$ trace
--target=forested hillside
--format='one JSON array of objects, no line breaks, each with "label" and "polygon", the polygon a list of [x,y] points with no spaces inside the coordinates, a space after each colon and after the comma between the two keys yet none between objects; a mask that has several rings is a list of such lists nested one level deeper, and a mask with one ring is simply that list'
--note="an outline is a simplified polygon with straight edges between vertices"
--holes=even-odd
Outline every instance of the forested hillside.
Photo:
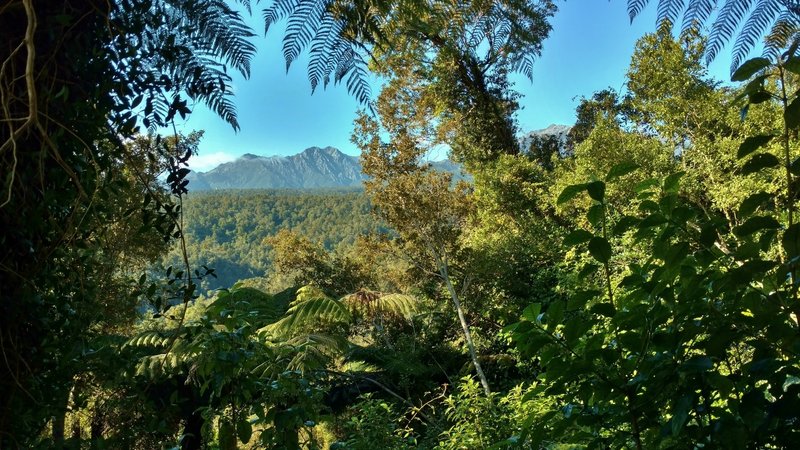
[{"label": "forested hillside", "polygon": [[[559,5],[551,0],[425,1],[289,1],[253,2],[145,0],[44,2],[12,0],[0,5],[0,175],[0,448],[109,449],[397,449],[463,450],[516,449],[800,449],[800,9],[794,1],[659,0],[657,30],[638,39],[620,92],[609,89],[586,95],[576,109],[576,125],[547,139],[521,139],[515,117],[525,100],[514,89],[511,73],[531,78]],[[299,59],[307,64],[311,90],[340,83],[363,104],[351,131],[365,179],[363,192],[230,191],[190,194],[189,163],[197,154],[203,132],[159,136],[200,102],[238,130],[232,70],[249,77],[257,35],[241,16],[255,8],[270,39],[277,23],[287,22],[282,44],[287,67]],[[468,183],[423,163],[432,150],[444,148],[473,177]],[[724,84],[708,75],[706,63],[733,41],[732,82]],[[630,19],[639,15],[649,0],[628,0]],[[764,55],[746,59],[761,38]],[[372,76],[381,78],[379,93],[372,93]]]},{"label": "forested hillside", "polygon": [[[184,200],[184,217],[188,251],[194,261],[215,268],[216,277],[205,278],[201,286],[203,290],[232,287],[239,280],[270,275],[272,246],[266,241],[282,230],[290,230],[301,234],[327,251],[342,250],[352,245],[360,235],[384,234],[388,231],[371,212],[369,201],[362,189],[343,190],[259,190],[225,191],[192,193]],[[180,266],[180,252],[176,248],[159,266]]]}]

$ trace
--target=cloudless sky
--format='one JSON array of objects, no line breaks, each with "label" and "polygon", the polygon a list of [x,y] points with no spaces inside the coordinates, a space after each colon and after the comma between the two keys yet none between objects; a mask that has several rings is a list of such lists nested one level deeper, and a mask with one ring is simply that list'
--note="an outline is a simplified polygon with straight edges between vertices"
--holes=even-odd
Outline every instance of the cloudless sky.
[{"label": "cloudless sky", "polygon": [[[199,104],[185,122],[178,124],[179,131],[204,130],[205,135],[192,165],[194,170],[205,171],[245,153],[269,156],[294,154],[312,146],[333,146],[351,155],[358,155],[358,150],[349,142],[353,121],[359,108],[357,101],[349,96],[344,85],[329,85],[326,90],[319,89],[312,95],[307,76],[307,57],[294,62],[287,74],[282,53],[283,29],[275,27],[265,38],[260,10],[255,9],[248,21],[259,37],[255,38],[258,52],[253,62],[251,78],[246,80],[236,74],[233,88],[241,130],[236,134],[231,127]],[[516,88],[523,96],[520,100],[521,110],[518,114],[520,129],[524,132],[545,128],[551,124],[572,125],[575,119],[575,109],[582,96],[589,97],[596,91],[609,87],[619,91],[624,90],[624,79],[637,38],[656,29],[656,4],[655,0],[631,24],[627,14],[627,0],[563,0],[557,2],[559,10],[551,20],[552,30],[534,67],[534,79],[532,83],[524,77],[515,76]],[[731,49],[726,48],[708,69],[715,78],[728,80]],[[373,84],[373,94],[377,94],[378,86]]]}]

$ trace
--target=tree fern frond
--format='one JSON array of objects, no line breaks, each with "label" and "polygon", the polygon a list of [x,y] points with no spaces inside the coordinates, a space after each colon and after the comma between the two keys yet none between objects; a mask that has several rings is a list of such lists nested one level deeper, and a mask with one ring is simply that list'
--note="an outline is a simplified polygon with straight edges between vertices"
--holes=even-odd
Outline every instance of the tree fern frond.
[{"label": "tree fern frond", "polygon": [[723,6],[711,27],[706,50],[706,61],[709,62],[714,59],[726,43],[730,41],[753,3],[753,0],[727,0]]},{"label": "tree fern frond", "polygon": [[659,0],[657,15],[657,22],[660,24],[668,21],[671,25],[675,25],[679,14],[684,8],[685,0]]},{"label": "tree fern frond", "polygon": [[261,328],[259,332],[266,332],[278,335],[288,335],[298,327],[311,325],[323,321],[345,323],[349,322],[352,317],[347,307],[338,300],[331,298],[315,287],[307,286],[298,290],[296,299],[287,312],[285,317],[274,323]]},{"label": "tree fern frond", "polygon": [[640,12],[646,7],[650,0],[628,0],[627,7],[628,12],[631,23],[634,19]]},{"label": "tree fern frond", "polygon": [[163,333],[158,331],[146,331],[131,338],[122,345],[122,348],[135,347],[158,348],[163,348],[169,340],[169,336],[167,336]]},{"label": "tree fern frond", "polygon": [[779,15],[782,9],[782,5],[774,0],[759,0],[747,19],[744,24],[736,40],[733,51],[731,66],[731,72],[737,69],[741,63],[754,46],[759,38],[767,32],[770,26]]},{"label": "tree fern frond", "polygon": [[681,31],[682,34],[692,27],[700,28],[709,18],[717,3],[717,0],[690,0],[687,8],[684,13]]},{"label": "tree fern frond", "polygon": [[331,20],[327,20],[322,23],[314,40],[311,46],[308,70],[308,75],[312,90],[312,94],[330,72],[329,68],[331,59],[337,57],[337,46],[341,41],[340,33],[343,25],[341,21]]},{"label": "tree fern frond", "polygon": [[393,293],[388,294],[366,290],[361,290],[341,298],[342,302],[349,306],[352,310],[372,316],[378,314],[392,315],[409,319],[418,311],[418,301],[412,296],[403,294]]},{"label": "tree fern frond", "polygon": [[269,32],[270,27],[279,21],[284,19],[290,15],[293,10],[297,7],[301,0],[274,0],[270,7],[264,9],[262,13],[265,24],[265,34]]},{"label": "tree fern frond", "polygon": [[289,17],[285,36],[283,42],[283,51],[286,62],[287,72],[291,64],[310,43],[317,34],[322,22],[326,20],[325,13],[328,1],[306,0],[301,0]]},{"label": "tree fern frond", "polygon": [[799,38],[798,33],[800,33],[800,16],[794,12],[788,11],[784,11],[775,21],[770,29],[770,32],[764,37],[764,49],[762,55],[768,59],[775,60],[780,56],[781,52],[785,49],[795,40]]}]

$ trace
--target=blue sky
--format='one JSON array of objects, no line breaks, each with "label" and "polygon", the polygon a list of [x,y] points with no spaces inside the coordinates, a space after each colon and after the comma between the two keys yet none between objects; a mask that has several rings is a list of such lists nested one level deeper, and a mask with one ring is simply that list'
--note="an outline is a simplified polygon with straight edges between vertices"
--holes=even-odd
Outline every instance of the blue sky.
[{"label": "blue sky", "polygon": [[[320,89],[312,95],[306,72],[307,59],[303,58],[294,63],[287,74],[281,49],[283,30],[276,27],[265,38],[259,10],[248,21],[260,36],[256,40],[258,51],[253,64],[251,78],[247,80],[235,76],[233,88],[241,129],[237,134],[227,124],[199,104],[186,121],[177,124],[180,131],[205,130],[205,136],[191,166],[196,170],[205,171],[245,153],[264,155],[290,155],[312,146],[334,146],[349,154],[356,155],[358,151],[349,141],[353,121],[359,106],[342,85]],[[581,97],[608,87],[622,91],[624,87],[624,78],[636,40],[644,34],[655,30],[656,1],[652,1],[646,10],[631,24],[627,15],[626,0],[572,0],[558,2],[559,10],[551,21],[553,28],[535,65],[533,83],[522,77],[515,77],[516,89],[523,95],[517,121],[524,132],[544,128],[551,124],[573,124],[576,107]],[[709,68],[711,74],[722,80],[728,79],[729,48]]]}]

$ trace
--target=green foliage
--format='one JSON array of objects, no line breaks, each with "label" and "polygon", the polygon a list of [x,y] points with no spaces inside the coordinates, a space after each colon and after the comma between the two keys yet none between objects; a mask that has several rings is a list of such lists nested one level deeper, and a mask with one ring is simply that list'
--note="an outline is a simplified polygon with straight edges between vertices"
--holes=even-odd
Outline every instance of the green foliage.
[{"label": "green foliage", "polygon": [[[797,12],[797,5],[779,0],[769,0],[757,2],[751,9],[751,1],[726,0],[717,8],[718,0],[661,0],[658,6],[658,22],[663,26],[671,27],[678,22],[679,16],[683,12],[682,32],[691,29],[699,29],[707,24],[712,16],[712,11],[719,9],[709,30],[709,44],[705,52],[707,62],[713,60],[722,49],[736,36],[734,43],[731,71],[744,67],[743,60],[756,45],[759,39],[764,38],[764,56],[774,57],[791,43],[798,23]],[[646,7],[650,0],[628,0],[628,10],[631,21]]]},{"label": "green foliage", "polygon": [[333,443],[330,448],[342,450],[348,449],[357,450],[369,450],[377,447],[396,450],[418,448],[413,430],[402,425],[402,418],[396,411],[393,405],[382,400],[372,398],[367,395],[359,402],[357,407],[351,407],[346,414],[346,420],[341,426],[341,433],[346,439]]},{"label": "green foliage", "polygon": [[[193,193],[186,198],[183,208],[188,251],[195,260],[215,269],[216,278],[205,278],[199,287],[203,293],[218,288],[230,287],[240,280],[270,275],[269,288],[270,292],[328,279],[323,285],[330,286],[335,280],[334,273],[348,270],[344,255],[354,245],[361,235],[385,233],[387,229],[371,215],[368,198],[358,191],[274,191],[254,190]],[[181,260],[179,249],[174,249],[160,265],[177,267]],[[322,256],[324,251],[339,250],[332,260]],[[353,291],[363,286],[345,286],[338,294]],[[301,242],[305,251],[297,247]]]}]

